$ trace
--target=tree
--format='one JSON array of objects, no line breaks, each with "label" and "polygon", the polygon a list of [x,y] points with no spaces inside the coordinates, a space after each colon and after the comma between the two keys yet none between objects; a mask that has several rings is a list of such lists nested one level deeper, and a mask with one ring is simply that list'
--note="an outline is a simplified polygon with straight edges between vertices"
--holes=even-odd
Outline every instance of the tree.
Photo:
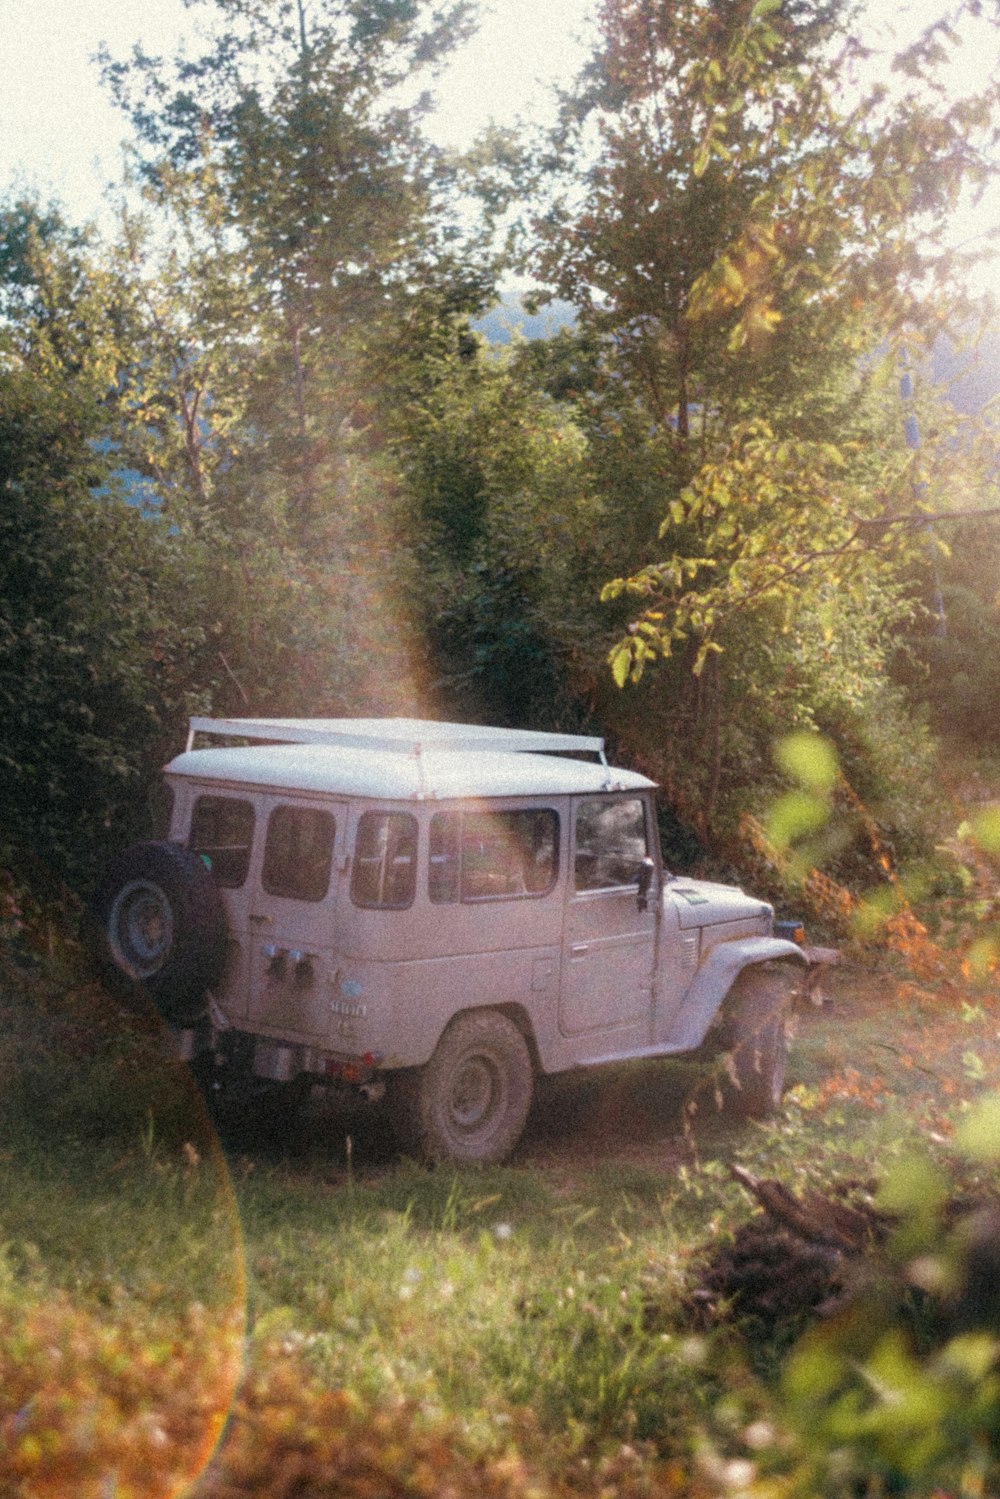
[{"label": "tree", "polygon": [[205,632],[187,607],[192,591],[182,585],[187,569],[179,541],[125,502],[110,473],[111,392],[115,389],[115,311],[88,250],[87,235],[68,229],[57,214],[20,201],[0,215],[0,617],[0,839],[6,856],[13,846],[52,863],[59,874],[79,878],[93,868],[114,824],[116,839],[143,825],[148,810],[141,782],[150,757],[162,748],[161,725],[186,707],[190,678],[173,664],[198,651]]},{"label": "tree", "polygon": [[657,0],[605,0],[601,10],[602,38],[576,93],[566,100],[557,148],[565,162],[591,159],[581,182],[554,199],[541,224],[537,266],[543,280],[578,308],[582,323],[613,334],[616,357],[650,413],[685,443],[696,410],[720,428],[748,412],[747,385],[754,400],[781,398],[789,368],[818,336],[835,340],[826,360],[851,336],[855,352],[876,326],[876,338],[905,322],[932,323],[936,312],[919,294],[923,277],[947,270],[933,242],[964,183],[990,175],[990,99],[957,100],[944,108],[929,88],[950,30],[944,20],[897,64],[911,76],[908,88],[891,96],[883,84],[858,94],[851,75],[870,54],[850,28],[856,7],[841,0],[728,0],[713,6]]},{"label": "tree", "polygon": [[[766,762],[766,740],[748,746],[746,704],[756,695],[780,704],[773,685],[786,679],[804,691],[804,661],[854,659],[850,637],[864,613],[872,658],[866,683],[882,679],[894,632],[913,607],[899,584],[921,540],[911,512],[922,507],[914,456],[903,447],[892,365],[904,344],[918,351],[954,313],[953,260],[941,248],[948,215],[964,187],[988,179],[995,88],[985,97],[948,100],[935,87],[935,74],[954,39],[959,5],[896,61],[900,87],[863,87],[860,69],[870,54],[855,29],[855,7],[835,0],[725,0],[721,3],[603,0],[598,49],[565,107],[555,150],[567,172],[538,224],[537,270],[553,292],[577,306],[581,338],[595,351],[577,406],[589,441],[594,484],[621,539],[621,566],[604,591],[622,632],[609,658],[617,683],[637,683],[651,661],[661,664],[660,692],[643,683],[642,710],[654,722],[638,740],[660,744],[659,763],[710,825],[720,785],[738,788]],[[789,706],[797,719],[817,716],[816,678],[812,694]],[[879,685],[862,712],[886,713],[886,691]],[[634,731],[640,708],[620,712]],[[788,725],[771,719],[768,738]]]},{"label": "tree", "polygon": [[[121,455],[153,484],[162,514],[224,558],[233,580],[233,615],[245,623],[223,653],[231,668],[221,690],[252,697],[261,711],[344,712],[355,706],[412,709],[416,657],[408,605],[410,520],[392,446],[409,393],[426,382],[421,365],[460,345],[469,314],[487,295],[494,273],[487,232],[460,231],[456,197],[463,171],[424,140],[420,124],[429,101],[416,91],[472,23],[465,0],[438,8],[410,0],[201,0],[201,50],[168,63],[137,51],[129,61],[103,60],[106,82],[135,130],[135,174],[144,202],[124,209],[119,273],[132,314],[138,360],[129,370]],[[239,602],[237,579],[250,596],[281,594],[298,606],[284,626],[285,678],[270,671],[278,641],[264,640],[270,608],[256,624]]]},{"label": "tree", "polygon": [[105,77],[136,131],[140,177],[150,199],[181,230],[174,254],[178,273],[192,275],[204,294],[205,309],[190,307],[187,336],[199,352],[187,367],[225,355],[228,379],[193,391],[194,426],[217,423],[216,410],[238,410],[240,449],[227,456],[230,489],[252,490],[288,527],[290,538],[314,546],[332,518],[350,509],[352,462],[378,447],[385,433],[380,399],[427,323],[429,303],[462,312],[479,306],[488,284],[488,267],[461,263],[452,202],[455,172],[420,134],[427,96],[408,103],[418,77],[432,70],[468,30],[470,6],[462,0],[435,12],[413,0],[327,0],[323,3],[209,0],[215,27],[201,56],[166,65],[137,51],[129,64],[105,59]]},{"label": "tree", "polygon": [[[359,685],[365,654],[350,592],[310,574],[306,560],[279,547],[274,534],[213,507],[208,484],[202,505],[172,501],[169,488],[147,489],[128,465],[142,377],[168,369],[169,339],[143,342],[142,308],[114,256],[98,252],[89,233],[68,227],[57,212],[25,201],[0,208],[0,762],[0,852],[29,850],[81,887],[111,850],[152,831],[150,795],[162,764],[181,744],[188,715],[197,712],[333,712],[379,685],[372,678]],[[191,464],[178,406],[159,414],[158,441],[176,444],[175,476]],[[216,487],[225,487],[225,462],[215,447],[203,473]],[[192,388],[180,360],[173,368],[181,396]],[[161,327],[165,331],[179,312],[165,299]],[[149,414],[140,412],[145,442],[149,440]]]},{"label": "tree", "polygon": [[413,508],[415,572],[412,587],[428,648],[434,690],[447,714],[476,721],[566,728],[580,722],[594,648],[590,636],[601,628],[593,607],[601,571],[593,566],[592,541],[601,516],[585,486],[582,436],[563,408],[540,389],[530,360],[525,367],[518,352],[502,357],[473,339],[424,363],[408,394],[396,447]]}]

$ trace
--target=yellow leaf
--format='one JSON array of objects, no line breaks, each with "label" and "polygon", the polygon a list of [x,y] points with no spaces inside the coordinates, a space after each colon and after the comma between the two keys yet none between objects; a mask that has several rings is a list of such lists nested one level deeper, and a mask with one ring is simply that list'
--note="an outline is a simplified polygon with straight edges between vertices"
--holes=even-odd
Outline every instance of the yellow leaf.
[{"label": "yellow leaf", "polygon": [[624,687],[628,679],[632,662],[632,650],[630,641],[623,641],[613,649],[608,658],[614,681],[620,689]]}]

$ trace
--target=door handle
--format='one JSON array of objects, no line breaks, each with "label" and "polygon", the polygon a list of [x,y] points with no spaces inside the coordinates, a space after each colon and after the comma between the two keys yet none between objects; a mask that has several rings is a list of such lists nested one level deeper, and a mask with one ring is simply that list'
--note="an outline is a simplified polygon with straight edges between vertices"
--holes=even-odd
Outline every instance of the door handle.
[{"label": "door handle", "polygon": [[582,957],[587,955],[589,951],[589,944],[573,944],[570,948],[570,957]]},{"label": "door handle", "polygon": [[273,918],[270,914],[260,913],[251,913],[249,917],[250,922],[260,925],[272,924]]}]

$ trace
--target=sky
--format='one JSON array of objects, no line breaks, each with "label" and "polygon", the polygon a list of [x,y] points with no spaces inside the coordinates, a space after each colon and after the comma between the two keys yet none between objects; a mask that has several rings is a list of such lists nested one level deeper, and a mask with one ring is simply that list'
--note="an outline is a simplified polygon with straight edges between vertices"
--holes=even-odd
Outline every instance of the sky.
[{"label": "sky", "polygon": [[[0,0],[0,55],[4,60],[0,88],[0,191],[14,183],[50,191],[80,219],[96,214],[104,183],[117,177],[123,122],[102,92],[93,56],[103,42],[115,56],[125,56],[139,39],[148,52],[172,52],[178,37],[191,30],[193,13],[176,0],[11,0]],[[570,78],[586,54],[577,38],[595,9],[594,0],[485,0],[481,30],[446,78],[434,86],[439,104],[433,132],[442,145],[464,145],[488,120],[509,121],[518,113],[530,119],[544,109],[542,76]]]},{"label": "sky", "polygon": [[[103,92],[93,55],[104,42],[115,56],[125,56],[137,40],[150,52],[173,52],[179,38],[192,30],[194,14],[175,0],[0,0],[0,55],[4,60],[0,88],[0,192],[25,186],[58,200],[75,220],[100,217],[103,189],[120,176],[120,143],[125,134],[123,122]],[[547,85],[572,78],[585,56],[588,25],[596,9],[596,0],[482,0],[482,24],[478,35],[457,54],[446,76],[434,87],[439,103],[432,132],[443,145],[464,145],[491,119],[507,124],[517,116],[538,121],[548,114]],[[868,0],[872,22],[910,36],[935,18],[945,0]],[[1000,38],[983,30],[990,45],[967,45],[954,83],[966,87],[985,80],[996,64]],[[955,227],[955,240],[974,238],[1000,219],[1000,192],[996,201],[962,217]],[[982,285],[1000,284],[1000,270],[986,273]]]}]

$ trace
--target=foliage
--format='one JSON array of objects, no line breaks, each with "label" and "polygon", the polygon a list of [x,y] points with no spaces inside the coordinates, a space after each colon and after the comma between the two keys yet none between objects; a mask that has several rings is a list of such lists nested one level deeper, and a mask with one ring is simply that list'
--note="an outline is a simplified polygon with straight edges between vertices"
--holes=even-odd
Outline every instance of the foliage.
[{"label": "foliage", "polygon": [[[914,240],[914,213],[938,226],[962,183],[986,173],[984,101],[935,102],[931,84],[952,36],[940,27],[904,58],[902,94],[851,95],[866,53],[837,3],[661,7],[653,0],[608,0],[599,44],[538,173],[555,184],[537,238],[534,268],[576,306],[577,323],[545,346],[516,346],[499,362],[468,331],[495,275],[491,216],[523,181],[523,160],[495,135],[460,164],[428,146],[418,92],[471,22],[465,6],[204,2],[198,43],[176,60],[104,58],[105,81],[134,128],[134,186],[115,242],[104,250],[40,205],[8,204],[0,240],[6,379],[32,382],[11,406],[25,432],[33,402],[46,409],[44,447],[73,453],[75,500],[59,509],[47,478],[8,539],[30,573],[66,576],[63,601],[25,594],[43,628],[28,660],[26,620],[12,670],[40,699],[13,749],[12,831],[76,879],[101,858],[105,823],[116,841],[146,829],[134,792],[176,744],[187,712],[410,711],[422,695],[443,715],[569,726],[598,721],[620,752],[662,781],[673,812],[725,861],[740,859],[739,821],[775,784],[769,746],[776,730],[814,726],[835,737],[851,779],[894,843],[917,844],[926,829],[891,783],[926,772],[923,732],[901,733],[908,709],[887,668],[904,631],[920,659],[926,495],[961,481],[971,495],[990,468],[988,432],[976,447],[945,413],[918,462],[901,450],[893,367],[905,320],[915,348],[949,314],[944,299],[918,300],[922,277],[944,271],[931,239]],[[113,547],[122,567],[100,607],[86,556]],[[490,201],[475,225],[457,206],[470,187]],[[39,553],[47,501],[53,499],[52,556]],[[52,738],[54,768],[33,766],[32,746]]]},{"label": "foliage", "polygon": [[[871,1267],[866,1281],[840,1319],[811,1331],[792,1352],[782,1376],[781,1395],[785,1415],[798,1431],[799,1459],[788,1493],[847,1492],[860,1481],[922,1496],[947,1488],[995,1487],[1000,1447],[1000,1395],[995,1258],[996,1204],[990,1197],[955,1214],[946,1179],[926,1158],[915,1157],[897,1166],[882,1188],[879,1201],[897,1220],[883,1258]],[[962,1123],[956,1138],[958,1153],[988,1162],[996,1153],[996,1098],[984,1099]]]},{"label": "foliage", "polygon": [[484,273],[467,244],[465,265],[459,259],[454,215],[448,199],[456,171],[423,140],[419,126],[428,101],[401,102],[466,32],[467,6],[458,2],[439,11],[412,4],[265,5],[213,0],[202,56],[178,58],[173,67],[137,52],[128,63],[105,58],[105,79],[134,126],[140,181],[172,233],[163,284],[150,292],[150,338],[161,343],[161,365],[136,372],[141,405],[159,441],[185,445],[186,482],[199,502],[208,501],[210,480],[241,497],[250,517],[278,516],[294,542],[332,547],[346,530],[340,513],[350,509],[352,457],[379,445],[387,388],[433,320],[476,307],[484,294]]},{"label": "foliage", "polygon": [[[158,769],[178,747],[191,712],[331,712],[348,704],[394,706],[394,682],[380,683],[373,659],[373,640],[398,636],[395,615],[367,606],[373,580],[354,570],[355,552],[335,557],[323,571],[309,556],[283,548],[281,527],[253,514],[250,499],[211,499],[225,482],[185,448],[179,405],[166,404],[158,459],[143,460],[128,426],[137,420],[134,368],[156,369],[157,349],[136,330],[134,286],[98,267],[96,247],[36,205],[15,201],[0,214],[7,296],[0,336],[0,467],[3,483],[0,572],[0,702],[3,706],[0,838],[52,865],[55,873],[83,889],[114,847],[150,834]],[[345,472],[344,493],[358,514],[373,505],[378,474],[352,466]],[[198,470],[204,503],[195,502],[183,474]],[[157,481],[145,488],[129,461]],[[391,507],[380,497],[383,521],[391,524]]]},{"label": "foliage", "polygon": [[[586,441],[590,491],[601,501],[618,555],[604,594],[619,636],[608,657],[614,680],[634,691],[648,664],[659,663],[655,686],[643,685],[633,705],[601,703],[687,816],[717,841],[763,789],[773,732],[820,721],[860,761],[861,776],[886,782],[895,770],[880,720],[893,693],[883,685],[901,631],[917,632],[911,576],[927,565],[919,513],[963,501],[965,482],[944,469],[956,461],[955,422],[945,409],[925,455],[906,454],[893,372],[900,350],[920,348],[952,314],[953,262],[937,246],[962,184],[988,177],[993,96],[944,102],[932,85],[956,38],[945,19],[896,61],[904,81],[897,90],[862,82],[869,54],[851,7],[839,4],[666,6],[655,0],[611,0],[602,7],[598,46],[565,107],[551,150],[558,174],[536,226],[533,266],[549,287],[578,310],[574,357],[567,337],[546,373],[571,400]],[[962,445],[959,466],[991,486],[991,470]],[[755,700],[768,704],[759,729],[744,707]],[[904,834],[915,842],[928,834],[913,817]]]},{"label": "foliage", "polygon": [[107,823],[142,799],[140,784],[151,745],[158,748],[162,720],[182,708],[184,683],[176,687],[163,664],[202,640],[204,627],[179,605],[180,550],[171,536],[125,505],[108,480],[108,462],[96,446],[103,427],[93,387],[101,378],[81,350],[79,371],[72,368],[77,357],[62,350],[54,366],[43,330],[37,347],[22,352],[11,342],[0,359],[0,467],[4,484],[0,520],[0,623],[4,647],[0,660],[2,791],[0,818],[3,839],[75,873],[101,843]]},{"label": "foliage", "polygon": [[[657,424],[666,426],[671,412],[678,451],[703,419],[721,431],[741,412],[761,416],[761,396],[798,409],[801,435],[814,414],[818,371],[807,345],[816,338],[823,353],[822,386],[832,366],[910,319],[920,324],[938,314],[916,297],[923,270],[942,271],[933,242],[967,176],[980,183],[989,175],[990,109],[995,97],[939,101],[932,80],[957,40],[944,19],[897,61],[908,82],[894,93],[881,82],[866,89],[857,74],[868,54],[849,5],[809,0],[790,5],[667,6],[656,0],[609,0],[601,9],[599,47],[566,105],[556,148],[570,157],[595,136],[601,153],[588,155],[580,191],[556,196],[539,228],[542,278],[578,307],[584,323],[613,332],[628,387],[637,391]],[[792,367],[798,377],[794,388],[780,384]]]},{"label": "foliage", "polygon": [[[190,595],[205,638],[191,665],[188,696],[219,712],[322,713],[411,711],[421,653],[407,606],[412,577],[409,508],[388,443],[409,388],[436,351],[460,346],[466,316],[481,303],[492,274],[485,233],[460,233],[454,194],[472,177],[429,146],[420,132],[428,101],[415,91],[467,31],[466,5],[246,4],[222,0],[202,6],[197,49],[170,61],[135,52],[129,60],[103,59],[105,81],[134,128],[133,190],[123,202],[119,236],[108,258],[108,279],[120,330],[114,361],[115,393],[108,414],[109,440],[129,494],[162,521],[186,559]],[[165,731],[176,746],[182,714]]]},{"label": "foliage", "polygon": [[420,574],[415,586],[437,675],[436,688],[453,715],[500,723],[571,724],[580,720],[586,686],[599,672],[605,642],[595,604],[604,516],[588,485],[581,434],[565,410],[537,387],[518,349],[508,358],[475,346],[432,363],[421,382],[413,381],[396,445],[413,503]]},{"label": "foliage", "polygon": [[920,579],[920,601],[925,623],[906,632],[894,673],[914,699],[923,703],[936,732],[966,747],[977,747],[991,742],[1000,685],[1000,663],[997,656],[997,596],[994,568],[997,519],[967,519],[947,528],[947,549],[939,547],[936,565],[940,581],[945,626],[928,628],[925,619],[935,607],[926,577]]},{"label": "foliage", "polygon": [[127,1499],[171,1499],[201,1473],[226,1423],[241,1360],[240,1326],[193,1306],[184,1318],[120,1315],[110,1320],[59,1295],[24,1309],[23,1292],[7,1271],[0,1295],[0,1371],[4,1393],[0,1427],[0,1481],[8,1494],[34,1499],[71,1492],[87,1499],[113,1491]]},{"label": "foliage", "polygon": [[[875,579],[883,596],[892,589],[868,551],[865,524],[853,510],[844,454],[834,445],[778,440],[766,424],[735,430],[720,463],[704,463],[693,481],[672,502],[660,538],[679,535],[681,551],[631,577],[606,584],[603,596],[612,600],[624,592],[653,601],[609,659],[617,685],[640,680],[646,662],[693,638],[697,645],[691,670],[699,676],[709,653],[722,650],[716,637],[717,623],[769,603],[789,633],[804,573],[818,573],[826,600],[829,641],[834,639],[836,615],[832,602],[848,581],[859,594],[870,593]],[[689,538],[694,537],[701,553],[691,555]],[[796,512],[796,529],[788,528],[791,511]]]}]

